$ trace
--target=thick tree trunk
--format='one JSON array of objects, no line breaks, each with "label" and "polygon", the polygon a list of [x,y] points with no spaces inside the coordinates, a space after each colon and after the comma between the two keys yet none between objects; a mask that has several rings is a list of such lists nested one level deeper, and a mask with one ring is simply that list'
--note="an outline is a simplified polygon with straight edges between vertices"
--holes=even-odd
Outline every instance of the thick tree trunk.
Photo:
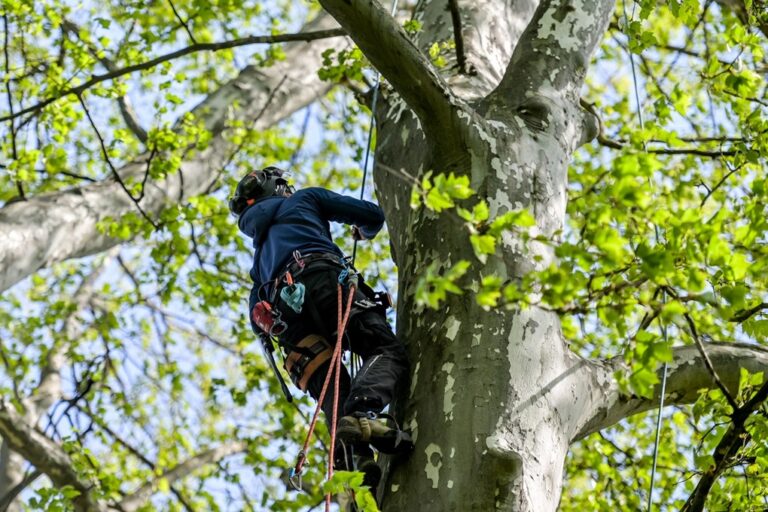
[{"label": "thick tree trunk", "polygon": [[[565,347],[556,315],[535,309],[520,312],[486,311],[476,304],[473,293],[450,297],[438,311],[421,309],[413,303],[415,282],[425,267],[436,260],[448,268],[462,258],[474,262],[467,288],[478,287],[482,275],[494,273],[505,278],[516,279],[532,266],[532,253],[521,253],[513,239],[507,238],[504,251],[480,265],[468,245],[466,230],[450,216],[438,217],[425,210],[412,211],[407,207],[410,188],[385,177],[379,195],[386,202],[400,276],[399,332],[408,345],[414,364],[405,410],[398,411],[415,438],[417,447],[410,458],[395,470],[384,491],[384,510],[509,510],[554,511],[559,500],[563,466],[568,448],[580,384],[573,370],[579,362]],[[490,162],[484,166],[471,164],[472,183],[490,202],[494,216],[514,207],[528,207],[537,213],[542,231],[550,233],[561,225],[564,213],[564,180],[560,186],[544,179],[536,179],[538,171],[515,166],[514,172],[494,175]],[[411,142],[390,133],[381,133],[379,158],[408,173],[420,172],[397,161],[396,155],[408,154],[411,160],[424,139],[415,130]],[[490,152],[480,136],[467,139],[468,157],[459,161],[459,165],[499,156],[502,145]],[[505,146],[523,154],[550,154],[524,138],[522,144]],[[564,175],[564,160],[549,165],[553,176]],[[380,177],[390,175],[394,169],[379,166]],[[548,194],[540,194],[536,186],[549,186]],[[508,154],[503,160],[518,161],[517,154]],[[546,265],[552,256],[539,251]],[[433,164],[441,159],[425,157],[424,161]],[[470,134],[488,127],[473,126]]]},{"label": "thick tree trunk", "polygon": [[[466,174],[478,196],[468,201],[487,200],[492,218],[509,210],[527,208],[536,216],[538,233],[550,236],[562,227],[565,215],[567,167],[574,149],[583,140],[584,122],[576,101],[584,59],[570,57],[559,66],[565,79],[559,82],[545,65],[528,66],[532,40],[542,36],[537,22],[511,60],[518,65],[515,76],[507,66],[512,46],[531,14],[511,18],[502,2],[488,2],[479,20],[479,11],[465,8],[462,19],[469,35],[475,23],[498,20],[491,28],[511,26],[509,38],[470,38],[466,47],[478,76],[447,78],[460,100],[449,100],[458,112],[451,126],[450,147],[434,140],[437,128],[421,129],[432,121],[418,108],[411,112],[400,97],[392,93],[380,111],[376,175],[378,194],[386,210],[399,277],[398,333],[408,345],[413,363],[411,385],[395,408],[405,427],[413,431],[416,447],[410,458],[393,467],[380,494],[384,510],[497,510],[546,512],[557,510],[565,458],[577,424],[582,421],[581,398],[594,382],[595,367],[571,354],[563,341],[558,316],[535,308],[524,311],[486,311],[475,302],[474,294],[483,276],[492,274],[514,281],[533,268],[553,263],[551,251],[535,243],[526,247],[511,234],[505,234],[496,254],[481,264],[468,244],[468,233],[456,217],[408,207],[412,186],[427,171]],[[436,261],[445,270],[460,260],[472,261],[472,267],[462,281],[469,293],[459,297],[450,295],[438,311],[421,308],[414,303],[415,284],[426,267]],[[435,40],[429,30],[444,34],[447,12],[427,8],[421,40]],[[561,7],[547,4],[533,16],[540,19]],[[481,99],[475,108],[460,102]]]},{"label": "thick tree trunk", "polygon": [[[24,459],[11,449],[7,442],[1,441],[0,448],[0,500],[2,500],[12,492],[15,486],[24,479],[24,475],[23,465]],[[12,501],[8,508],[8,512],[16,512],[21,510],[19,504]]]}]

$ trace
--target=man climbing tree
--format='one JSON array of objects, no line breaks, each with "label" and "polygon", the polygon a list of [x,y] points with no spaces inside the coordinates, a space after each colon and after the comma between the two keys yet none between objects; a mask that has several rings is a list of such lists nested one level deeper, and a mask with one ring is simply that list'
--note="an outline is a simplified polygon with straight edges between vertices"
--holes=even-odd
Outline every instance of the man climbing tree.
[{"label": "man climbing tree", "polygon": [[[399,413],[415,444],[409,458],[390,472],[383,463],[379,502],[383,511],[482,510],[529,512],[612,510],[762,510],[768,497],[768,419],[764,413],[768,364],[768,214],[768,98],[765,87],[768,21],[763,0],[435,0],[401,3],[396,13],[377,0],[323,0],[317,2],[5,0],[0,15],[4,88],[0,103],[0,437],[0,508],[138,511],[143,508],[308,511],[318,503],[322,478],[308,470],[304,483],[318,495],[287,493],[278,481],[303,440],[307,423],[289,403],[270,396],[277,384],[259,353],[242,310],[242,275],[253,254],[229,217],[226,201],[243,171],[265,161],[298,161],[306,180],[336,191],[356,180],[356,168],[344,163],[359,148],[371,115],[376,119],[376,197],[385,214],[398,276],[397,333],[408,351],[411,377]],[[372,67],[386,79],[378,107],[369,109]],[[322,144],[303,136],[306,127],[321,127]],[[663,419],[656,446],[656,414],[663,402]],[[387,251],[380,235],[368,246]]]},{"label": "man climbing tree", "polygon": [[[355,240],[372,239],[384,225],[384,215],[380,208],[372,203],[344,196],[319,188],[308,188],[295,192],[284,176],[285,172],[275,167],[268,167],[262,170],[249,172],[239,183],[229,203],[230,210],[237,217],[240,230],[252,239],[255,252],[250,274],[254,284],[250,294],[248,311],[254,331],[269,339],[276,335],[285,356],[285,368],[296,386],[320,402],[330,429],[337,432],[341,445],[333,448],[335,467],[364,472],[364,484],[375,489],[381,474],[369,445],[384,453],[404,452],[412,448],[409,436],[379,420],[378,415],[392,400],[397,385],[407,377],[408,365],[404,348],[389,327],[384,313],[389,304],[360,280],[330,235],[329,220],[352,225]],[[343,364],[333,365],[334,340],[346,339],[346,347],[363,358],[363,366],[352,380]],[[340,371],[338,395],[329,382],[334,371]],[[347,303],[343,304],[342,285],[350,287]],[[345,315],[338,314],[349,309],[347,327]],[[338,410],[341,417],[335,426]]]}]

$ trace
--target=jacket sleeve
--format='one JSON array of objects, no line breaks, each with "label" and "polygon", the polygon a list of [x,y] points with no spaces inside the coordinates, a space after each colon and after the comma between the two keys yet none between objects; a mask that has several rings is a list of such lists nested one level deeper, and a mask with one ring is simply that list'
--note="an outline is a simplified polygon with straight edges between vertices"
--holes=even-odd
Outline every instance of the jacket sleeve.
[{"label": "jacket sleeve", "polygon": [[382,209],[377,205],[371,202],[353,198],[320,188],[308,189],[316,199],[325,220],[358,226],[365,239],[371,239],[380,231],[383,226],[385,219]]}]

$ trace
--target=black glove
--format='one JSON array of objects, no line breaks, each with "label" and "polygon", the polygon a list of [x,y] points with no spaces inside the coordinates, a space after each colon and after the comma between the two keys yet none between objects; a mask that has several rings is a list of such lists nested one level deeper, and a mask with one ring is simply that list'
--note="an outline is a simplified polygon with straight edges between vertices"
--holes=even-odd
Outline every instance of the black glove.
[{"label": "black glove", "polygon": [[353,224],[352,229],[353,240],[357,241],[361,241],[366,240],[366,238],[362,233],[359,227],[354,225]]}]

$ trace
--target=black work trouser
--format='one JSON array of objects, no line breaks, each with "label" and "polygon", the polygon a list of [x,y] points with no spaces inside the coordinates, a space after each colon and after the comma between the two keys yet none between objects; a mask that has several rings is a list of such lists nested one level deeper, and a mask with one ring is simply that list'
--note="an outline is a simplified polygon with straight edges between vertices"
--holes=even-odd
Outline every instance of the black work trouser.
[{"label": "black work trouser", "polygon": [[[379,311],[368,309],[359,310],[353,303],[353,313],[345,330],[344,346],[363,359],[363,367],[352,380],[344,365],[341,366],[338,417],[356,412],[380,412],[393,398],[396,386],[408,376],[408,362],[405,348],[392,331],[383,314]],[[283,319],[288,325],[287,331],[280,336],[280,343],[285,347],[295,345],[305,337],[312,334],[324,337],[332,349],[336,342],[338,299],[337,285],[340,268],[325,264],[310,265],[294,279],[306,286],[304,304],[301,313],[296,313],[280,300],[276,300]],[[307,384],[307,390],[314,399],[318,400],[330,366],[330,359],[314,372]],[[334,400],[334,383],[332,378],[322,405],[327,423],[331,422]],[[349,292],[345,285],[342,289],[343,313]],[[366,300],[365,295],[357,289],[354,301]]]}]

